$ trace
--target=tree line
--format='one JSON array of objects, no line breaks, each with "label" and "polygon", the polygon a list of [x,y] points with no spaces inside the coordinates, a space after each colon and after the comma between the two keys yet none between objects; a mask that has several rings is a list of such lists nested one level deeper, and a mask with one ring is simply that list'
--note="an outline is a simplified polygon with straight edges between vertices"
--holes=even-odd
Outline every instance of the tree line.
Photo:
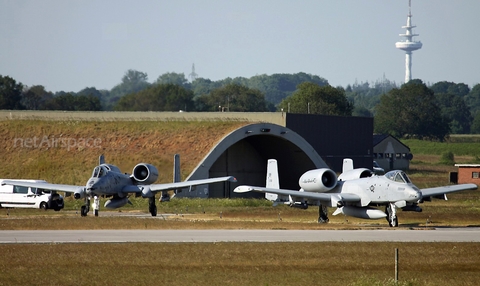
[{"label": "tree line", "polygon": [[98,90],[93,87],[86,88],[78,92],[58,92],[53,94],[40,85],[27,87],[7,76],[0,76],[0,109],[8,109],[96,111],[103,110],[130,111],[206,111],[258,112],[273,111],[349,116],[366,116],[375,118],[374,130],[378,133],[388,133],[400,138],[409,137],[442,140],[450,134],[480,133],[480,83],[470,89],[467,84],[442,81],[428,86],[420,80],[413,80],[406,84],[398,84],[385,79],[371,83],[355,83],[344,88],[330,86],[324,78],[304,73],[288,74],[259,75],[249,78],[238,77],[214,81],[202,78],[189,82],[183,73],[167,73],[160,76],[152,83],[148,82],[148,77],[146,73],[133,70],[128,70],[117,85],[110,90]]}]

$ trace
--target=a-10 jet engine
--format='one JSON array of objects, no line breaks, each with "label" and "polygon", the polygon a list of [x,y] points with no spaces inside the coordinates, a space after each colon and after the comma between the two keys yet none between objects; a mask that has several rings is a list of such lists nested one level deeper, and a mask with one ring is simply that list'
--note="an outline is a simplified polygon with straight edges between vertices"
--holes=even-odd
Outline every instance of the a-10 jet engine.
[{"label": "a-10 jet engine", "polygon": [[141,163],[136,165],[133,169],[132,176],[134,180],[135,180],[137,184],[153,184],[158,178],[159,173],[158,172],[157,168],[152,165],[144,163]]},{"label": "a-10 jet engine", "polygon": [[[159,174],[157,168],[150,164],[142,163],[138,163],[133,169],[131,177],[135,185],[146,185],[153,184],[158,178]],[[131,203],[126,195],[122,194],[119,194],[113,198],[106,201],[104,206],[108,208],[113,209],[119,208],[127,204],[127,203]],[[154,195],[148,186],[139,186],[140,189],[142,189],[142,197],[151,197]]]},{"label": "a-10 jet engine", "polygon": [[337,176],[333,171],[329,169],[324,168],[320,169],[311,170],[306,172],[300,177],[299,181],[299,185],[303,191],[310,192],[327,192],[333,189],[337,184]]}]

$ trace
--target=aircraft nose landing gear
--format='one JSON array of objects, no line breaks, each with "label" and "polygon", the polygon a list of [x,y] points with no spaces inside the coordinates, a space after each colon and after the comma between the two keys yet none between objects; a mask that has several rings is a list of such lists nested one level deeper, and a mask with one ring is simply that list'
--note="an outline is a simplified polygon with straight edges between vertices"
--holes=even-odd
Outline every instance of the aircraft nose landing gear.
[{"label": "aircraft nose landing gear", "polygon": [[392,203],[391,203],[386,206],[386,210],[387,216],[386,218],[388,222],[390,227],[398,227],[398,219],[396,213],[396,206]]}]

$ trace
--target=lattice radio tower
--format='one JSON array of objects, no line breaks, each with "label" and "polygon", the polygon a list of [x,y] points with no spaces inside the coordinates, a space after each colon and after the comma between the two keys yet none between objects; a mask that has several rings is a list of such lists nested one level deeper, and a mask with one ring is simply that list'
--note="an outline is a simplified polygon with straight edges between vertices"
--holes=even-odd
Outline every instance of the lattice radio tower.
[{"label": "lattice radio tower", "polygon": [[193,62],[192,67],[192,71],[188,76],[190,79],[192,83],[195,79],[199,78],[198,77],[198,75],[199,74],[195,73],[195,66]]}]

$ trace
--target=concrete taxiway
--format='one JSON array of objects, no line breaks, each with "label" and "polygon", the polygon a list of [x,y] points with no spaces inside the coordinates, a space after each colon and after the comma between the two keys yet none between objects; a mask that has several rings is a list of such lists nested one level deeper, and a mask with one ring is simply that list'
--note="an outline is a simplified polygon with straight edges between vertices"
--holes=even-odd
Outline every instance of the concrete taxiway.
[{"label": "concrete taxiway", "polygon": [[470,228],[444,228],[420,230],[395,229],[389,230],[217,230],[94,230],[15,230],[0,230],[0,243],[113,243],[136,242],[262,242],[339,242],[343,241],[348,242],[480,242],[480,227]]}]

